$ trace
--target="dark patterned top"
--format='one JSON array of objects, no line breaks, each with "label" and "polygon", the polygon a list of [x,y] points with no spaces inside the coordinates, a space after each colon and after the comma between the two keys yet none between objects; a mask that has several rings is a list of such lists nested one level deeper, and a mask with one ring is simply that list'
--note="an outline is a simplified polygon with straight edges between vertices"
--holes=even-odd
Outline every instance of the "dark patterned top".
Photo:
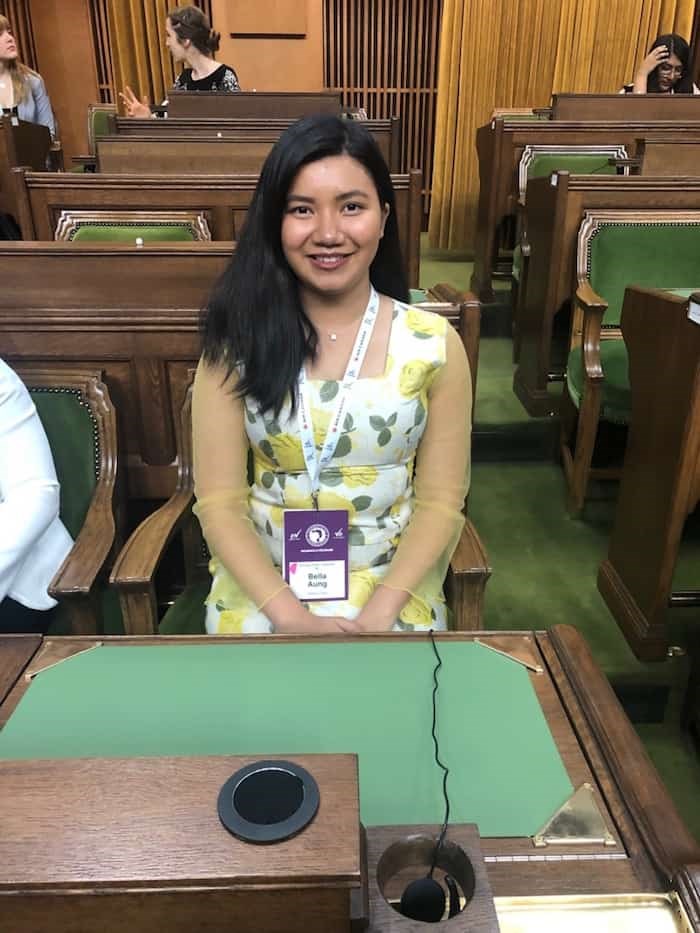
[{"label": "dark patterned top", "polygon": [[240,91],[240,85],[235,71],[229,66],[222,64],[209,75],[201,79],[193,79],[191,69],[184,69],[175,81],[174,88],[178,90],[195,91],[210,91],[233,92]]}]

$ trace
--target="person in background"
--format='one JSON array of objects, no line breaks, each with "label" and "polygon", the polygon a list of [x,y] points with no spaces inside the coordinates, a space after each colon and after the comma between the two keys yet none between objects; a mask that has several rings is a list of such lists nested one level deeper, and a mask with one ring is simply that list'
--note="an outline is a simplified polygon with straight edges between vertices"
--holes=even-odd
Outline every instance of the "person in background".
[{"label": "person in background", "polygon": [[47,437],[28,391],[16,373],[0,358],[0,633],[44,633],[48,628],[56,601],[47,592],[48,586],[71,549],[73,541],[59,518],[59,485]]},{"label": "person in background", "polygon": [[[468,363],[461,339],[443,317],[408,305],[391,176],[373,138],[360,122],[316,115],[299,121],[284,132],[266,160],[235,252],[212,296],[205,315],[203,349],[193,388],[193,429],[196,512],[213,557],[210,566],[213,578],[206,611],[207,632],[360,633],[394,630],[447,629],[448,618],[441,587],[464,522],[462,511],[469,481],[471,389]],[[309,523],[305,540],[319,545],[318,532],[328,540],[327,511],[348,513],[349,594],[324,601],[297,595],[281,574],[285,511],[291,519]],[[248,451],[252,451],[253,483],[248,487]]]},{"label": "person in background", "polygon": [[4,15],[0,14],[0,109],[5,110],[17,109],[17,114],[21,120],[47,126],[53,139],[56,134],[56,123],[44,82],[40,75],[19,61],[16,42],[8,20]]},{"label": "person in background", "polygon": [[[205,14],[195,5],[177,8],[168,14],[166,21],[166,47],[176,63],[185,63],[184,67],[174,84],[175,90],[235,92],[241,89],[235,72],[230,66],[217,63],[212,56],[219,49],[220,33],[213,31]],[[147,97],[139,101],[131,88],[127,86],[120,96],[126,107],[126,115],[132,117],[147,118],[152,115]]]},{"label": "person in background", "polygon": [[693,83],[690,62],[690,52],[688,44],[681,36],[674,34],[667,34],[656,37],[648,54],[638,67],[633,84],[625,86],[624,91],[628,93],[642,94],[646,93],[685,94],[700,94],[700,89]]}]

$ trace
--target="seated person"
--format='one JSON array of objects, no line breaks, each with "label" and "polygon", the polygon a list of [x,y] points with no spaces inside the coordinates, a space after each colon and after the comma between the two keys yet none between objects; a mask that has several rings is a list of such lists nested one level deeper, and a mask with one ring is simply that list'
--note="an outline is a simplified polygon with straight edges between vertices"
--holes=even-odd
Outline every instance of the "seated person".
[{"label": "seated person", "polygon": [[33,632],[41,633],[47,630],[56,601],[47,593],[48,586],[74,544],[59,517],[59,486],[48,441],[35,407],[26,388],[12,369],[0,359],[0,633]]},{"label": "seated person", "polygon": [[692,81],[690,70],[690,56],[688,43],[680,36],[675,34],[667,34],[656,37],[648,54],[638,67],[633,84],[624,86],[623,92],[636,94],[657,93],[675,94],[680,93],[691,94],[700,94],[700,90]]},{"label": "seated person", "polygon": [[[361,123],[316,115],[297,122],[284,133],[267,158],[236,251],[210,299],[204,322],[204,345],[194,384],[193,423],[196,510],[211,552],[213,581],[207,601],[207,632],[359,633],[391,630],[446,629],[448,617],[441,586],[461,531],[470,460],[471,385],[466,355],[460,338],[443,317],[408,306],[391,177],[375,141]],[[350,588],[347,597],[324,601],[297,597],[281,574],[285,510],[305,510],[310,532],[328,509],[348,512]],[[252,451],[253,483],[247,486],[248,451]]]},{"label": "seated person", "polygon": [[56,134],[55,120],[44,82],[40,75],[19,61],[16,42],[8,20],[4,15],[0,15],[0,109],[5,110],[17,109],[17,114],[21,120],[47,126],[53,139]]},{"label": "seated person", "polygon": [[[220,33],[213,31],[205,14],[195,6],[177,7],[167,15],[166,22],[166,47],[176,63],[184,62],[186,66],[175,81],[174,88],[178,90],[237,92],[240,88],[236,73],[230,66],[219,64],[213,59],[213,54],[219,49]],[[152,116],[148,100],[145,96],[140,103],[131,88],[127,86],[120,96],[126,107],[126,116],[146,118]],[[167,106],[167,99],[162,105]]]}]

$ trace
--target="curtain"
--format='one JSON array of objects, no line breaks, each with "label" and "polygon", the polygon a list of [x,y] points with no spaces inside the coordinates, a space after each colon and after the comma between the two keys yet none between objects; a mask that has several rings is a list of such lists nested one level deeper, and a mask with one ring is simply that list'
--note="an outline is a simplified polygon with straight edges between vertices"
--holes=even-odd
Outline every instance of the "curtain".
[{"label": "curtain", "polygon": [[540,0],[444,0],[438,78],[437,118],[429,238],[433,247],[472,250],[479,185],[475,137],[476,129],[487,122],[494,108],[547,107],[554,92],[614,92],[632,79],[636,65],[645,56],[656,34],[675,32],[690,40],[695,0]]},{"label": "curtain", "polygon": [[14,34],[17,43],[20,62],[37,71],[36,54],[28,0],[5,0],[0,5],[0,12],[8,18]]},{"label": "curtain", "polygon": [[145,95],[151,103],[161,103],[175,79],[172,60],[165,46],[165,22],[170,3],[166,0],[108,0],[108,24],[116,95],[128,85],[140,100]]}]

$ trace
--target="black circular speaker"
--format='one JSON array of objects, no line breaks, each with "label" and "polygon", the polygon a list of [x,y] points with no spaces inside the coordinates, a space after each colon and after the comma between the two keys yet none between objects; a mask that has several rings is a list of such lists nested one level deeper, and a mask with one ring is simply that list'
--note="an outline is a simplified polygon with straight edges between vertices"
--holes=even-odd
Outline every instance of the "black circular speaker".
[{"label": "black circular speaker", "polygon": [[320,799],[318,786],[312,775],[298,764],[283,760],[263,760],[246,766],[233,774],[222,787],[218,799],[218,811],[221,822],[233,835],[245,841],[262,844],[277,842],[289,838],[304,829],[314,818],[318,809]]}]

